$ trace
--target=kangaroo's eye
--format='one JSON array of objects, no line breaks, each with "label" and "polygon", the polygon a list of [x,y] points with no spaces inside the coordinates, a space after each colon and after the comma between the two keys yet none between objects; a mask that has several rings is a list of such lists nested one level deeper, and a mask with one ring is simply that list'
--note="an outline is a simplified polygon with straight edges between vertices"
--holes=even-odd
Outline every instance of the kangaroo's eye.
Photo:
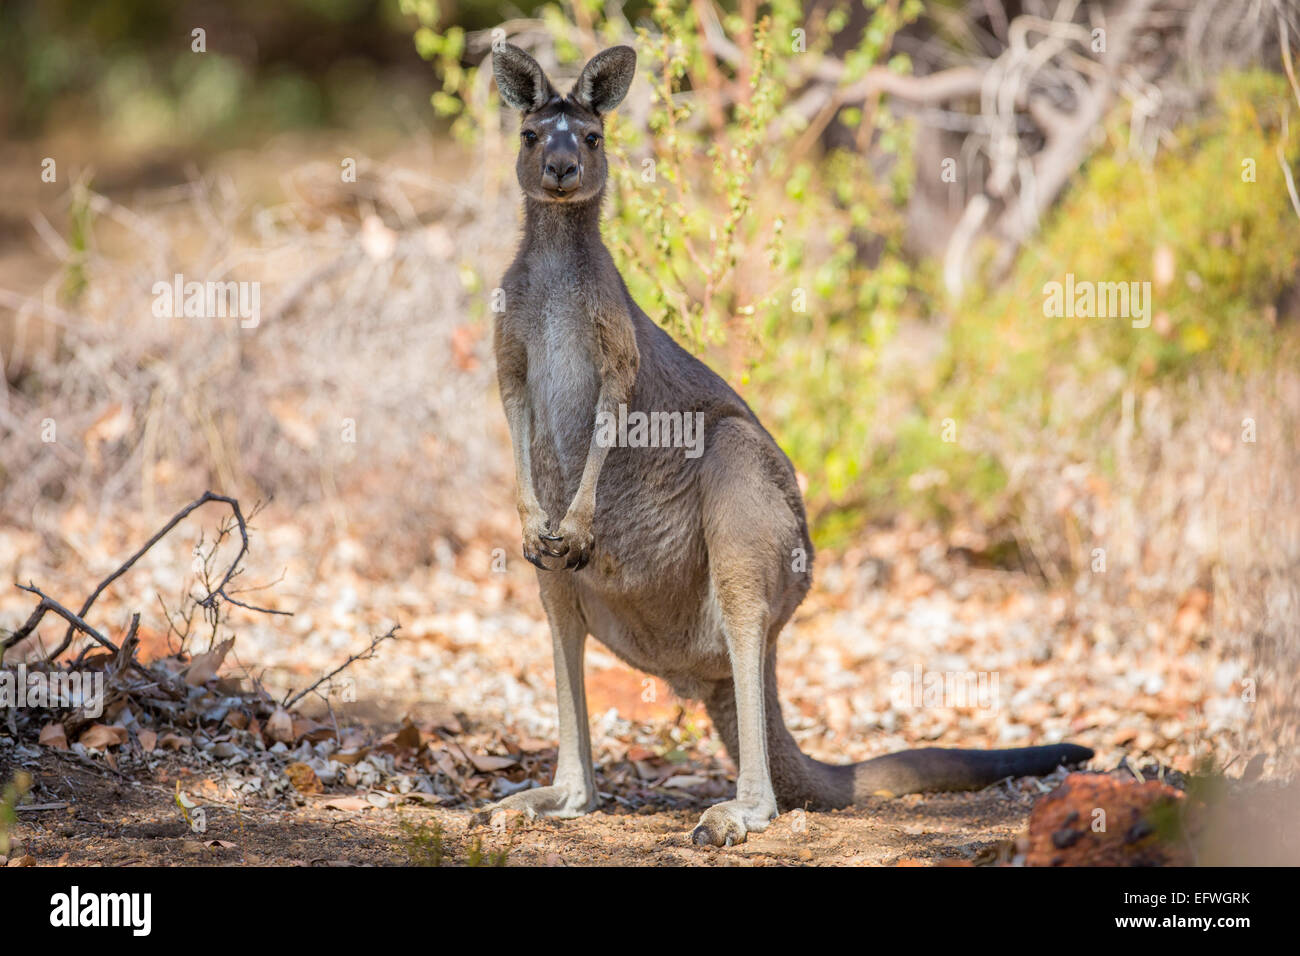
[{"label": "kangaroo's eye", "polygon": [[601,137],[595,133],[590,133],[586,136],[585,141],[590,148],[594,149],[599,145]]},{"label": "kangaroo's eye", "polygon": [[537,134],[531,130],[524,130],[521,134],[524,143],[528,146],[534,145],[538,139]]}]

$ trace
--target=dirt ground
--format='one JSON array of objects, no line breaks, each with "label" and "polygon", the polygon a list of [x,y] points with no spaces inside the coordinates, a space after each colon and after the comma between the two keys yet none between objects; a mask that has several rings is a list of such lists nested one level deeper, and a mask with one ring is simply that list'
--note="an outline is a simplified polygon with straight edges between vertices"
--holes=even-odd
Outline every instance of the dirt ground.
[{"label": "dirt ground", "polygon": [[477,841],[487,859],[506,849],[506,865],[727,866],[968,865],[1006,860],[1041,787],[1033,780],[1002,784],[980,792],[873,799],[868,806],[827,813],[784,813],[767,830],[732,848],[695,847],[688,838],[705,800],[692,807],[644,806],[635,812],[607,800],[603,809],[579,820],[516,822],[507,834],[475,822],[473,811],[408,804],[392,808],[334,809],[339,795],[314,795],[289,809],[205,802],[206,832],[194,833],[175,803],[175,780],[192,789],[197,782],[186,766],[161,767],[151,780],[104,779],[102,772],[79,765],[74,758],[45,757],[35,775],[42,791],[58,796],[21,813],[17,834],[33,865],[100,866],[336,866],[403,865],[422,861],[411,856],[413,830],[441,825],[447,864],[466,863]]},{"label": "dirt ground", "polygon": [[[702,709],[616,659],[595,641],[587,651],[587,692],[602,810],[580,820],[475,824],[474,810],[510,792],[550,782],[555,762],[555,695],[549,640],[528,567],[495,572],[484,546],[393,580],[376,575],[357,541],[305,546],[288,523],[267,518],[258,536],[260,569],[282,567],[285,585],[262,593],[268,603],[300,612],[288,619],[239,613],[210,637],[236,637],[221,678],[191,698],[198,723],[169,726],[147,707],[121,701],[101,718],[120,735],[105,747],[79,732],[59,747],[34,740],[43,722],[19,712],[20,734],[0,730],[0,781],[23,768],[34,782],[20,809],[10,859],[38,865],[372,865],[493,862],[503,850],[510,865],[931,865],[1014,861],[1033,804],[1064,776],[1004,782],[976,793],[877,798],[865,806],[835,813],[789,813],[739,847],[696,849],[688,837],[702,809],[732,792],[735,772]],[[1045,587],[1024,574],[975,568],[927,529],[877,532],[870,546],[824,563],[818,585],[783,636],[778,668],[784,718],[803,748],[818,759],[843,763],[918,746],[993,747],[1071,740],[1097,750],[1091,770],[1161,766],[1188,773],[1208,754],[1237,773],[1252,759],[1236,745],[1240,668],[1204,646],[1207,619],[1183,606],[1113,608]],[[222,703],[234,687],[264,687],[276,701],[328,673],[398,619],[402,630],[298,707],[284,737]],[[186,584],[175,572],[189,543],[163,540],[151,566],[103,599],[99,619],[120,621]],[[64,594],[80,594],[95,575],[45,565],[36,537],[10,534],[14,578],[48,581]],[[935,672],[988,675],[990,699],[929,700],[919,678]],[[125,551],[135,532],[76,539],[98,568]],[[176,641],[151,620],[139,632],[142,659],[176,660]],[[0,594],[0,608],[14,621],[27,616],[23,591]],[[202,833],[190,828],[177,792],[206,817]],[[312,552],[325,555],[313,572],[299,566]],[[192,639],[191,657],[208,647],[207,634]]]}]

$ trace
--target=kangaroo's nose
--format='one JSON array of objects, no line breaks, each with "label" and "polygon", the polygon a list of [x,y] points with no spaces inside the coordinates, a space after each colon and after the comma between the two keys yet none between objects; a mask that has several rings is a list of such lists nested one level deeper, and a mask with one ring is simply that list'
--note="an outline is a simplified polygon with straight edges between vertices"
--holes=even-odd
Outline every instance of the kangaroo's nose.
[{"label": "kangaroo's nose", "polygon": [[580,184],[580,171],[576,162],[566,157],[546,162],[543,177],[543,185],[548,188],[564,190],[574,188]]}]

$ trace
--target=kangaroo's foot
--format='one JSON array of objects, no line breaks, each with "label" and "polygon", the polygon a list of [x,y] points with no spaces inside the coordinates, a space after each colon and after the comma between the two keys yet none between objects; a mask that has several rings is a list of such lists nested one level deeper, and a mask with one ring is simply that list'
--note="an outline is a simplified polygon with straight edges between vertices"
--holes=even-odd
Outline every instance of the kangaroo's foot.
[{"label": "kangaroo's foot", "polygon": [[491,815],[498,810],[520,810],[530,819],[537,817],[565,819],[581,816],[596,808],[598,801],[595,793],[558,785],[554,785],[518,792],[481,809],[475,815],[475,822],[489,822]]},{"label": "kangaroo's foot", "polygon": [[705,811],[692,834],[692,842],[697,845],[730,846],[745,842],[748,832],[762,832],[777,815],[775,800],[744,800],[739,799],[719,803]]}]

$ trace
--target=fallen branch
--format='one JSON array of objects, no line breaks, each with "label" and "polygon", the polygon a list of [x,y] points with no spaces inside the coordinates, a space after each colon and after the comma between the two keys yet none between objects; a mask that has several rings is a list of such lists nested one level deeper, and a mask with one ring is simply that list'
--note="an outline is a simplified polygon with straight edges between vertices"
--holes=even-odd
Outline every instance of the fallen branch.
[{"label": "fallen branch", "polygon": [[219,597],[234,605],[257,612],[291,616],[291,612],[280,611],[252,606],[233,598],[225,589],[238,571],[240,562],[248,551],[249,541],[246,522],[237,499],[207,491],[203,495],[178,512],[138,550],[99,584],[85,601],[76,615],[51,600],[33,587],[21,588],[37,594],[43,599],[26,623],[0,644],[0,652],[14,646],[32,633],[46,611],[54,611],[69,620],[69,627],[60,646],[47,657],[51,660],[56,659],[68,649],[76,632],[80,630],[118,653],[118,649],[86,624],[84,618],[101,594],[192,512],[210,502],[222,502],[230,507],[240,535],[241,544],[238,553],[216,587],[197,602],[200,606],[214,611]]},{"label": "fallen branch", "polygon": [[372,638],[368,647],[363,651],[352,655],[339,666],[290,699],[287,695],[292,692],[286,692],[286,698],[282,705],[287,710],[291,709],[297,702],[322,684],[327,682],[348,667],[361,660],[367,660],[373,657],[376,649],[383,641],[396,638],[396,632],[401,625],[394,625],[386,633]]},{"label": "fallen branch", "polygon": [[81,632],[113,653],[120,666],[122,661],[133,670],[152,681],[156,682],[173,697],[183,700],[186,695],[184,691],[169,685],[169,681],[140,663],[132,657],[124,657],[124,649],[134,638],[139,616],[134,614],[132,627],[128,635],[128,640],[120,648],[83,619],[30,583],[26,585],[16,585],[19,589],[37,595],[41,599],[26,625],[13,635],[20,640],[37,625],[47,612],[52,612],[69,622],[71,633]]},{"label": "fallen branch", "polygon": [[[12,712],[8,729],[16,736],[28,737],[58,759],[127,781],[127,767],[150,767],[160,750],[186,750],[200,763],[232,767],[232,761],[257,766],[258,779],[284,770],[278,753],[268,750],[277,742],[297,743],[325,725],[293,719],[284,727],[285,713],[355,663],[375,657],[380,644],[397,636],[396,624],[300,692],[286,691],[280,704],[252,673],[252,686],[217,675],[236,637],[218,634],[228,626],[222,603],[263,611],[231,596],[238,592],[232,585],[250,548],[246,516],[235,499],[207,492],[177,513],[135,553],[99,584],[77,613],[31,582],[14,585],[38,600],[23,626],[4,640],[5,649],[36,633],[39,624],[51,614],[68,624],[69,633],[53,656],[47,656],[38,669],[49,672],[44,699]],[[181,636],[180,648],[170,657],[146,663],[139,661],[141,614],[131,613],[123,636],[116,642],[85,618],[98,597],[192,511],[213,500],[227,504],[233,517],[223,518],[216,537],[195,548],[197,585],[187,576],[178,620],[162,605],[169,627]],[[200,607],[213,629],[210,649],[185,661],[192,617]],[[224,559],[226,541],[239,531],[239,550],[228,567]],[[77,656],[64,653],[77,635],[82,635]],[[343,742],[337,720],[333,720],[335,741]],[[81,671],[75,684],[69,676]],[[118,758],[128,761],[119,769]]]}]

